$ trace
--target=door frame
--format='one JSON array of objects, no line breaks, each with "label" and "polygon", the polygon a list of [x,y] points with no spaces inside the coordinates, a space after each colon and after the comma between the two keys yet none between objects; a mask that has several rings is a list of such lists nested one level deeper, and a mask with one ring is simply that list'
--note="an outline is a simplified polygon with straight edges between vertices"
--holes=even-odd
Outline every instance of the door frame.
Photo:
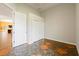
[{"label": "door frame", "polygon": [[[13,44],[15,44],[15,19],[14,21],[13,32],[13,37],[12,41],[13,39],[12,43],[13,47],[17,47]],[[15,13],[19,13],[25,16],[26,16],[26,23],[25,27],[26,25],[26,29],[25,36],[26,34],[26,39],[28,42],[27,37],[27,15],[23,13],[15,11]],[[26,41],[26,43],[27,43],[27,42]],[[18,46],[19,46],[19,45],[18,44]]]}]

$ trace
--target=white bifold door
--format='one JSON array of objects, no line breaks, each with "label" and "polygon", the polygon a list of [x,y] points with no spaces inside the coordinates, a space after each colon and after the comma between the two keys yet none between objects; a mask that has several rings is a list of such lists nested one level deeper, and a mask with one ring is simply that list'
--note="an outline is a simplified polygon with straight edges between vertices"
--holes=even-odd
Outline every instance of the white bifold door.
[{"label": "white bifold door", "polygon": [[13,28],[14,29],[13,36],[13,46],[15,47],[21,45],[25,43],[27,43],[27,30],[26,26],[27,28],[26,24],[27,26],[26,22],[27,18],[26,20],[26,15],[22,13],[16,12],[15,13],[15,17],[14,21],[15,25]]},{"label": "white bifold door", "polygon": [[[18,12],[15,13],[15,20],[14,21],[15,22],[15,26],[13,28],[14,28],[14,32],[13,33],[15,34],[13,35],[13,45],[15,47],[24,44],[25,43],[31,44],[41,39],[44,38],[44,19],[34,14],[30,13],[28,14],[28,18],[27,17],[26,15]],[[29,24],[27,25],[27,24]],[[27,20],[28,19],[28,20]],[[27,30],[28,29],[28,30]]]},{"label": "white bifold door", "polygon": [[31,44],[43,38],[44,38],[44,20],[40,17],[34,14],[30,13],[29,15],[28,26],[28,37],[29,41],[28,39],[29,43],[30,44]]}]

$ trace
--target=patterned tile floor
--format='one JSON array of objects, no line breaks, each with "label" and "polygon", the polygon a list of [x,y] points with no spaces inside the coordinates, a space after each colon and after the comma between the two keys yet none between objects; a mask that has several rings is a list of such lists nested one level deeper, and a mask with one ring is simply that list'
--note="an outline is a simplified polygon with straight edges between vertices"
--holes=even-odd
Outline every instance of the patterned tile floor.
[{"label": "patterned tile floor", "polygon": [[40,40],[36,42],[34,42],[34,43],[30,45],[26,44],[21,45],[12,49],[12,51],[6,56],[78,56],[77,50],[75,45],[72,45],[64,43],[51,40],[47,39],[44,39]]}]

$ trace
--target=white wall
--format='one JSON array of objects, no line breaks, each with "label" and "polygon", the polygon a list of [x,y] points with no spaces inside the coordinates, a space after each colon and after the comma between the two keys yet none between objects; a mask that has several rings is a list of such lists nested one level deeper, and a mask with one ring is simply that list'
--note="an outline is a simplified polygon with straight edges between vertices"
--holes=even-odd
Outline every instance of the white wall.
[{"label": "white wall", "polygon": [[[26,22],[28,22],[29,18],[28,18],[29,13],[32,13],[35,14],[36,16],[40,16],[40,13],[36,10],[28,6],[26,4],[23,4],[24,3],[10,4],[8,3],[7,5],[8,5],[14,9],[14,12],[16,11],[16,12],[19,12],[22,13],[26,15]],[[15,35],[13,36],[13,43],[16,40],[14,39],[15,38]],[[26,28],[29,27],[28,23],[26,23]],[[27,29],[26,29],[26,34],[28,34],[28,32]],[[27,41],[29,41],[28,38]],[[29,43],[29,42],[26,42]],[[17,28],[18,29],[18,27]],[[14,29],[14,30],[16,30]],[[15,22],[15,21],[14,21]],[[19,23],[19,22],[18,22]],[[19,24],[20,25],[20,24]]]},{"label": "white wall", "polygon": [[40,13],[44,16],[42,17],[45,17],[45,38],[47,38],[59,41],[69,43],[75,44],[76,42],[76,38],[75,31],[76,33],[75,28],[75,5],[73,4],[62,4],[60,5],[59,5],[53,8],[50,8],[44,12]]},{"label": "white wall", "polygon": [[30,13],[34,13],[36,15],[40,15],[40,13],[36,10],[30,7],[23,3],[17,3],[15,4],[16,8],[16,11],[21,12],[26,14]]},{"label": "white wall", "polygon": [[77,36],[76,40],[77,38],[77,42],[78,54],[79,52],[79,4],[76,4],[76,13],[77,19],[76,17],[77,21],[76,19],[76,26],[77,24],[76,29],[76,38]]}]

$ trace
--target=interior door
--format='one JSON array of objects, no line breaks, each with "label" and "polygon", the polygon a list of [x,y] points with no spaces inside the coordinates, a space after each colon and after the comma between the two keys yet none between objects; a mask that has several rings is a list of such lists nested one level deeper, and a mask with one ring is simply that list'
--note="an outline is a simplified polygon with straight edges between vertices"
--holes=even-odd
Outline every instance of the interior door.
[{"label": "interior door", "polygon": [[32,43],[36,41],[40,40],[40,39],[39,35],[40,37],[39,33],[40,35],[39,30],[40,30],[39,26],[39,22],[38,21],[32,20],[32,31],[31,36],[32,34],[31,39],[32,37],[31,42]]},{"label": "interior door", "polygon": [[14,29],[14,37],[13,44],[14,48],[16,46],[18,46],[22,44],[27,43],[27,35],[26,30],[27,32],[26,27],[26,15],[18,12],[16,12],[15,15],[15,26],[13,27]]},{"label": "interior door", "polygon": [[29,38],[30,36],[29,40],[29,44],[31,44],[43,38],[44,38],[44,23],[43,19],[38,16],[34,15],[35,14],[30,14],[30,18],[29,22],[30,20],[29,24],[30,26],[28,27],[30,27],[28,32],[30,33],[29,36],[30,34]]}]

